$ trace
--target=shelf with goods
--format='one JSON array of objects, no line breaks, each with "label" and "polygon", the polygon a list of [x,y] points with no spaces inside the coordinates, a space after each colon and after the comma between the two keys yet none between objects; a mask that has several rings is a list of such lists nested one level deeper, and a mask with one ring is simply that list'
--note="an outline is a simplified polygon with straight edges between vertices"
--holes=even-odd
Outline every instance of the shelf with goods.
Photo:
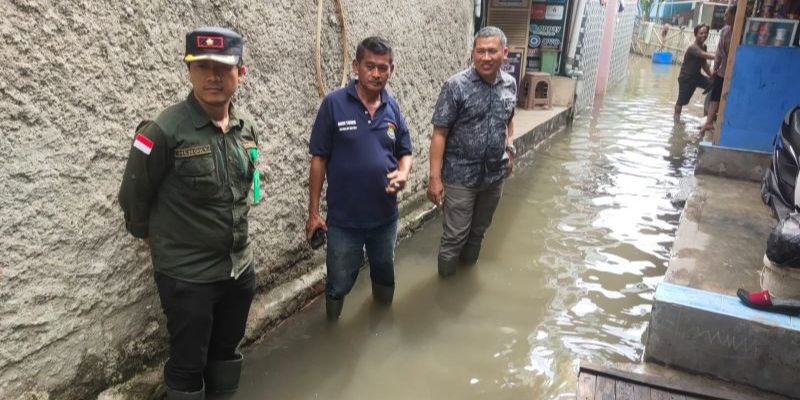
[{"label": "shelf with goods", "polygon": [[721,94],[719,112],[711,140],[714,144],[759,151],[769,151],[774,134],[776,121],[782,120],[787,108],[800,100],[800,80],[796,79],[797,67],[800,63],[800,47],[797,47],[800,12],[800,0],[737,0],[737,11],[733,23],[731,40]]},{"label": "shelf with goods", "polygon": [[797,27],[800,22],[800,0],[756,0],[755,2],[748,4],[746,20],[742,40],[742,45],[759,46],[772,46],[781,47],[798,45]]}]

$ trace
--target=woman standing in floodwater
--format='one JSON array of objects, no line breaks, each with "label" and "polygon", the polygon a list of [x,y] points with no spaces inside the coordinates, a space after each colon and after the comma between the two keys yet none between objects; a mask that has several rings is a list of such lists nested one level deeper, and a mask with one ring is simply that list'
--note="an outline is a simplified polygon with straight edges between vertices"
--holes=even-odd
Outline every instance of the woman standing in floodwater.
[{"label": "woman standing in floodwater", "polygon": [[[711,82],[709,78],[712,74],[706,60],[710,60],[714,59],[714,54],[706,52],[707,48],[704,44],[709,34],[709,27],[703,23],[694,28],[695,42],[690,45],[685,53],[678,79],[679,89],[679,93],[674,112],[674,121],[679,122],[682,109],[690,100],[696,89],[700,87],[707,90],[711,85]],[[707,76],[701,75],[701,69],[705,72]]]}]

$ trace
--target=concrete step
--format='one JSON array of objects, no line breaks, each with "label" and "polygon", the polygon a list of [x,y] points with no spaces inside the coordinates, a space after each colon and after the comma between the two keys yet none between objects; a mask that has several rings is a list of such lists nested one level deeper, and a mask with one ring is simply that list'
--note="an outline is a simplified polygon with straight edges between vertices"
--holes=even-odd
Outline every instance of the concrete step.
[{"label": "concrete step", "polygon": [[735,297],[669,283],[663,282],[657,287],[646,346],[645,359],[735,382],[743,383],[765,390],[793,397],[800,397],[800,386],[797,376],[800,365],[800,318],[755,310],[746,307]]},{"label": "concrete step", "polygon": [[759,183],[743,179],[733,179],[700,174],[696,176],[696,185],[684,208],[673,245],[672,254],[664,280],[657,288],[646,342],[645,359],[678,368],[756,387],[765,390],[793,397],[800,397],[800,381],[796,378],[800,367],[800,320],[795,317],[753,310],[743,306],[735,294],[739,287],[752,291],[761,289],[759,279],[767,238],[775,223],[766,206],[761,202]]}]

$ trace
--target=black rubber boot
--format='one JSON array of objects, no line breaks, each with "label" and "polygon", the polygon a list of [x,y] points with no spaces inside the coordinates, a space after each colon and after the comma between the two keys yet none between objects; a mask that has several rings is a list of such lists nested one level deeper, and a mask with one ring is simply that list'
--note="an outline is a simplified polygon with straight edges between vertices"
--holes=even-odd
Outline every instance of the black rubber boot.
[{"label": "black rubber boot", "polygon": [[373,282],[372,285],[372,291],[373,299],[378,303],[385,305],[389,305],[392,303],[394,291],[395,287],[377,284]]},{"label": "black rubber boot", "polygon": [[219,361],[209,361],[204,371],[204,375],[206,390],[211,393],[230,393],[234,392],[238,389],[243,359],[242,354],[237,354],[238,359]]},{"label": "black rubber boot", "polygon": [[337,300],[326,298],[326,313],[328,321],[334,321],[338,320],[342,310],[344,301],[344,298]]},{"label": "black rubber boot", "polygon": [[187,392],[175,390],[170,388],[169,385],[165,385],[166,389],[166,400],[205,400],[205,387],[198,391],[192,392]]},{"label": "black rubber boot", "polygon": [[462,249],[461,253],[459,258],[462,263],[466,265],[474,265],[478,260],[481,248],[480,244],[474,245],[466,244]]},{"label": "black rubber boot", "polygon": [[438,258],[438,272],[440,277],[444,278],[452,275],[456,273],[457,265],[457,260],[446,260],[442,258]]}]

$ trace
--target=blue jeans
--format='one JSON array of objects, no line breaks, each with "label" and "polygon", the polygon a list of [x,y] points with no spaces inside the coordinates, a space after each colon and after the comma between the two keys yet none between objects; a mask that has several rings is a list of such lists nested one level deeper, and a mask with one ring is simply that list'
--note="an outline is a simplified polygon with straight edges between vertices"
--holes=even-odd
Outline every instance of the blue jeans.
[{"label": "blue jeans", "polygon": [[390,223],[379,227],[368,229],[358,229],[329,226],[327,232],[327,255],[326,259],[327,273],[326,295],[328,299],[337,300],[341,299],[351,291],[363,262],[365,247],[369,263],[371,281],[376,284],[386,286],[394,286],[394,251],[397,233],[397,219]]}]

